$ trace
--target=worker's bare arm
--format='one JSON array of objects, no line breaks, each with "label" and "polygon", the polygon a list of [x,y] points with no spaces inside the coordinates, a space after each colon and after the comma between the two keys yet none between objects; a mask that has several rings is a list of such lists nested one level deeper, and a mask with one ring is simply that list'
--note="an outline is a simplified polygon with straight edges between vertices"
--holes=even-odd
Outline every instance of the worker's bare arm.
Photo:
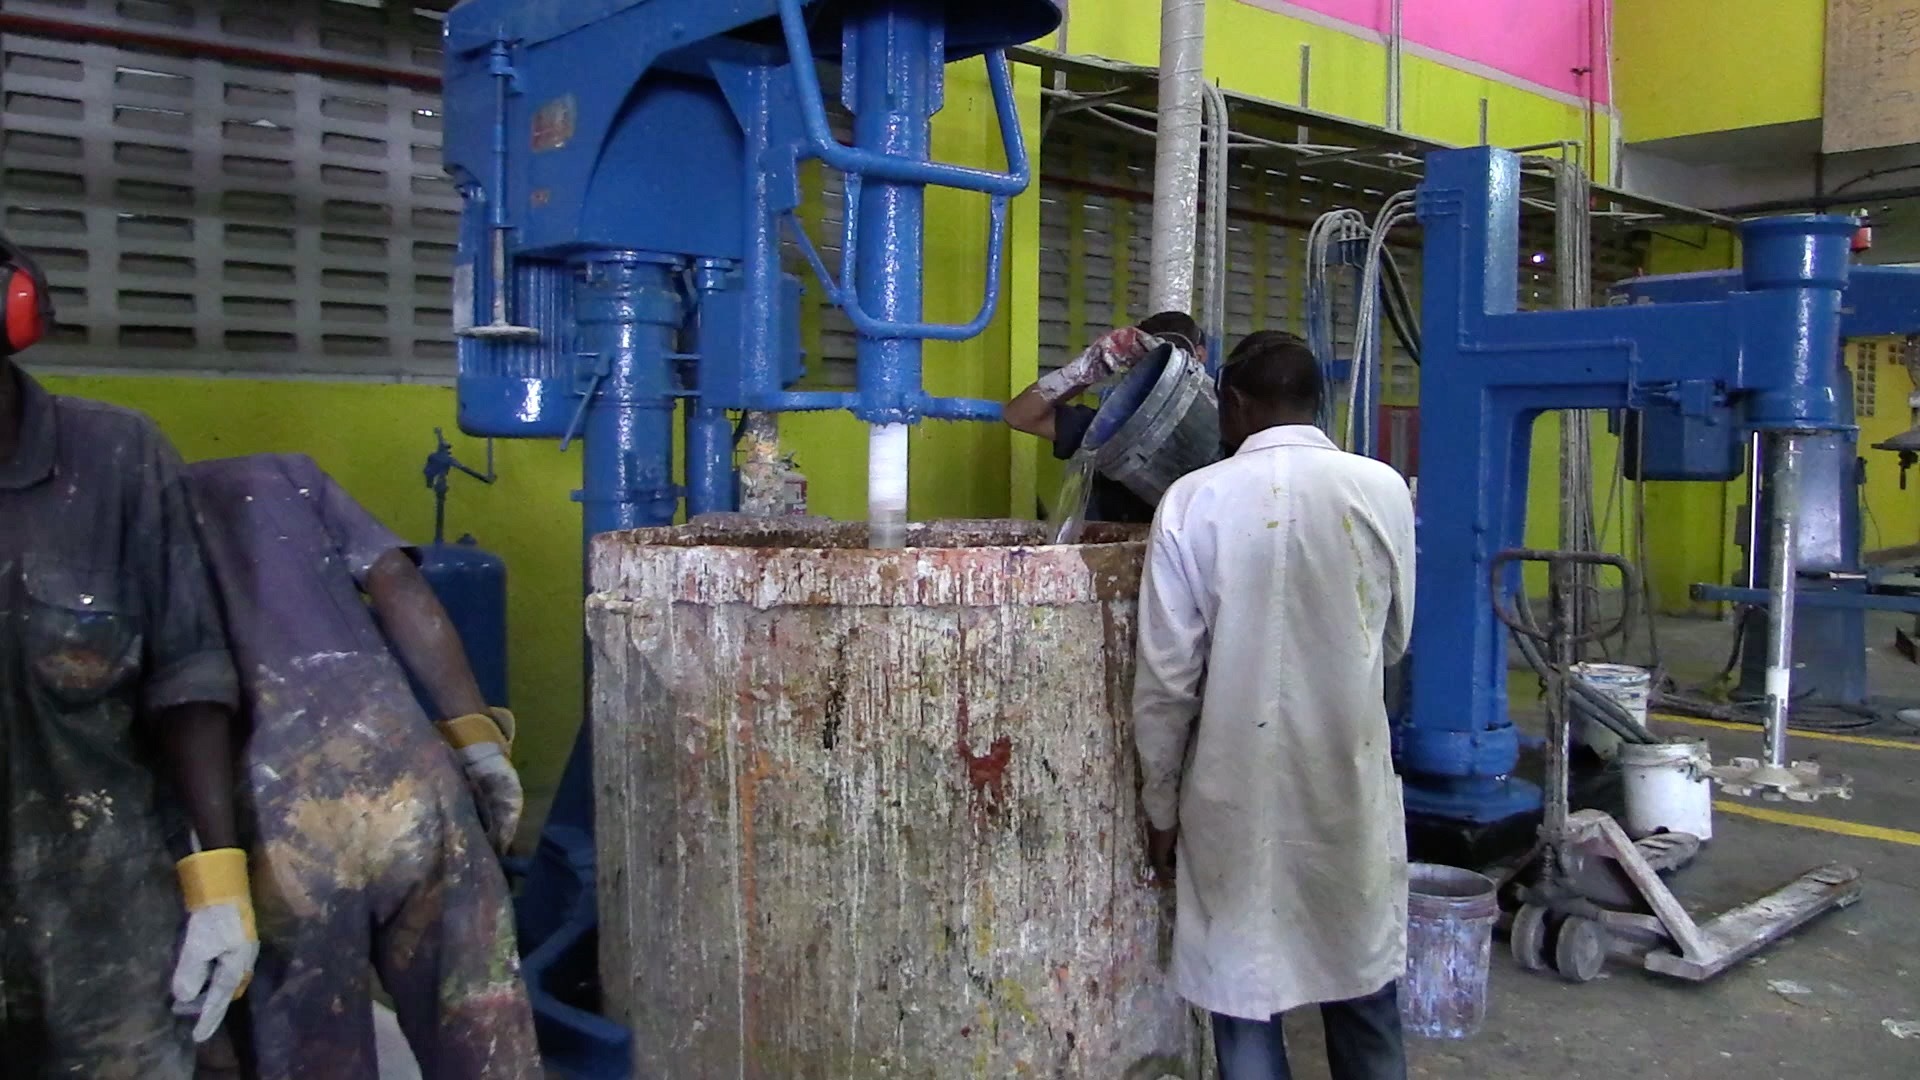
[{"label": "worker's bare arm", "polygon": [[487,713],[489,703],[484,698],[452,621],[408,553],[394,549],[376,560],[363,583],[381,626],[408,669],[425,688],[445,718]]},{"label": "worker's bare arm", "polygon": [[203,850],[238,847],[233,805],[234,767],[231,714],[225,706],[208,703],[187,703],[164,710],[156,718],[156,725],[169,770]]},{"label": "worker's bare arm", "polygon": [[1045,397],[1036,383],[1029,387],[1004,406],[1003,417],[1006,423],[1015,430],[1051,441],[1056,437],[1055,403]]},{"label": "worker's bare arm", "polygon": [[1129,327],[1111,331],[1095,340],[1082,354],[1064,366],[1047,374],[1008,403],[1002,411],[1007,424],[1017,430],[1051,440],[1056,436],[1055,408],[1114,375],[1125,371],[1159,344],[1157,339],[1135,328]]}]

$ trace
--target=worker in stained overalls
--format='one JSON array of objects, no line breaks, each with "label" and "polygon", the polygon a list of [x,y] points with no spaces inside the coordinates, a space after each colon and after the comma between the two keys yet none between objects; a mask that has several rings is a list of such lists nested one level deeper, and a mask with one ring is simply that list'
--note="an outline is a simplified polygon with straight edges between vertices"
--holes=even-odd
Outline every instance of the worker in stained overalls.
[{"label": "worker in stained overalls", "polygon": [[[425,1078],[535,1078],[541,1075],[528,998],[521,978],[507,883],[496,856],[510,843],[521,811],[521,786],[506,754],[512,717],[484,701],[453,626],[416,565],[410,550],[305,456],[262,455],[195,464],[187,471],[190,490],[203,519],[208,558],[231,633],[250,732],[243,755],[242,823],[250,828],[262,947],[238,1052],[264,1079],[377,1076],[371,973],[377,973]],[[407,669],[424,685],[445,719],[432,723],[409,689]]]},{"label": "worker in stained overalls", "polygon": [[[245,857],[236,840],[229,732],[238,689],[174,450],[149,419],[127,410],[49,394],[10,359],[53,326],[46,285],[26,255],[0,239],[0,1075],[24,1078],[83,1077],[89,1080],[186,1080],[193,1075],[192,1037],[209,1037],[246,981],[256,952]],[[167,839],[188,824],[200,850],[175,863]]]}]

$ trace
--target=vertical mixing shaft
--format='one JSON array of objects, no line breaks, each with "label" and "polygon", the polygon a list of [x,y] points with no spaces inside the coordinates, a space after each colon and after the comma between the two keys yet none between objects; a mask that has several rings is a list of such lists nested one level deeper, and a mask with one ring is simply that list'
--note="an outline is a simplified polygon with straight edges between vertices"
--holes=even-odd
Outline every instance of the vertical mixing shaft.
[{"label": "vertical mixing shaft", "polygon": [[1765,737],[1767,765],[1772,769],[1786,768],[1786,739],[1791,690],[1794,607],[1798,564],[1796,538],[1801,451],[1798,435],[1787,433],[1774,436],[1774,451],[1767,456],[1774,495],[1768,538],[1770,559],[1768,625],[1770,635],[1765,683],[1766,701]]},{"label": "vertical mixing shaft", "polygon": [[[942,104],[944,65],[943,14],[938,4],[914,1],[874,6],[849,21],[845,30],[843,102],[854,114],[855,143],[860,150],[922,163],[931,157],[931,118]],[[886,323],[917,323],[922,319],[925,228],[925,186],[850,175],[846,183],[858,186],[858,245],[843,256],[857,262],[858,297],[864,309]],[[873,548],[904,547],[908,486],[908,427],[902,416],[900,423],[871,417],[868,502]],[[888,407],[906,392],[920,387],[923,341],[907,337],[880,337],[862,333],[857,344],[860,390],[870,403]]]},{"label": "vertical mixing shaft", "polygon": [[1800,561],[1801,518],[1811,504],[1802,497],[1807,479],[1804,440],[1813,436],[1792,429],[1762,433],[1763,458],[1770,501],[1767,528],[1767,632],[1765,672],[1764,759],[1738,758],[1711,773],[1723,789],[1735,794],[1810,801],[1826,795],[1850,796],[1850,780],[1842,775],[1824,775],[1816,764],[1791,761],[1788,752],[1788,732],[1793,699],[1793,640]]}]

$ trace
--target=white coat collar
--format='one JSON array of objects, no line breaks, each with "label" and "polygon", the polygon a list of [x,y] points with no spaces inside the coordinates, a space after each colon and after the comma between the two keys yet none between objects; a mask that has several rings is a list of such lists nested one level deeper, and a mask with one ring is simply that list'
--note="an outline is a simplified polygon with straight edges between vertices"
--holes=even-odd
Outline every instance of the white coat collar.
[{"label": "white coat collar", "polygon": [[1283,425],[1265,429],[1250,436],[1244,441],[1235,456],[1268,449],[1286,447],[1305,447],[1332,450],[1339,449],[1320,428],[1310,425]]}]

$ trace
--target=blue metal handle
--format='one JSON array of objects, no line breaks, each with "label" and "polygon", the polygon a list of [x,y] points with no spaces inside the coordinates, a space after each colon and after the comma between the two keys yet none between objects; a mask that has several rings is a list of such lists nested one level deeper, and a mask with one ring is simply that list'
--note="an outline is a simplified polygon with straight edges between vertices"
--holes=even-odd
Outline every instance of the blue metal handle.
[{"label": "blue metal handle", "polygon": [[[858,333],[867,338],[960,341],[981,335],[992,321],[998,306],[1007,217],[1011,197],[1025,191],[1031,182],[1031,167],[1019,122],[1009,66],[1004,51],[989,51],[985,57],[1009,171],[1002,173],[938,162],[920,161],[863,150],[841,144],[832,136],[820,85],[813,73],[813,54],[799,0],[780,0],[780,11],[804,123],[813,155],[845,176],[845,202],[842,274],[836,278],[790,211],[786,214],[798,243],[831,301],[844,310]],[[987,277],[982,304],[974,319],[964,324],[890,321],[873,317],[860,304],[854,254],[858,249],[861,192],[865,178],[896,184],[945,187],[991,195]]]},{"label": "blue metal handle", "polygon": [[1021,194],[1031,181],[1030,168],[1014,100],[1010,68],[1003,49],[984,54],[1010,171],[1002,173],[945,163],[918,161],[861,150],[841,144],[832,136],[820,84],[813,74],[813,55],[800,0],[779,0],[779,9],[800,100],[802,117],[815,155],[830,166],[850,176],[865,175],[878,180],[917,185],[940,186],[1007,197]]},{"label": "blue metal handle", "polygon": [[846,176],[847,197],[846,222],[844,230],[842,274],[836,278],[791,210],[785,214],[796,242],[818,278],[829,300],[843,309],[859,334],[875,339],[911,339],[949,341],[965,341],[983,334],[995,315],[999,298],[1008,198],[995,195],[987,253],[987,276],[982,306],[972,321],[961,325],[924,322],[898,322],[878,319],[866,312],[859,302],[856,260],[851,253],[857,252],[860,178],[856,175]]}]

